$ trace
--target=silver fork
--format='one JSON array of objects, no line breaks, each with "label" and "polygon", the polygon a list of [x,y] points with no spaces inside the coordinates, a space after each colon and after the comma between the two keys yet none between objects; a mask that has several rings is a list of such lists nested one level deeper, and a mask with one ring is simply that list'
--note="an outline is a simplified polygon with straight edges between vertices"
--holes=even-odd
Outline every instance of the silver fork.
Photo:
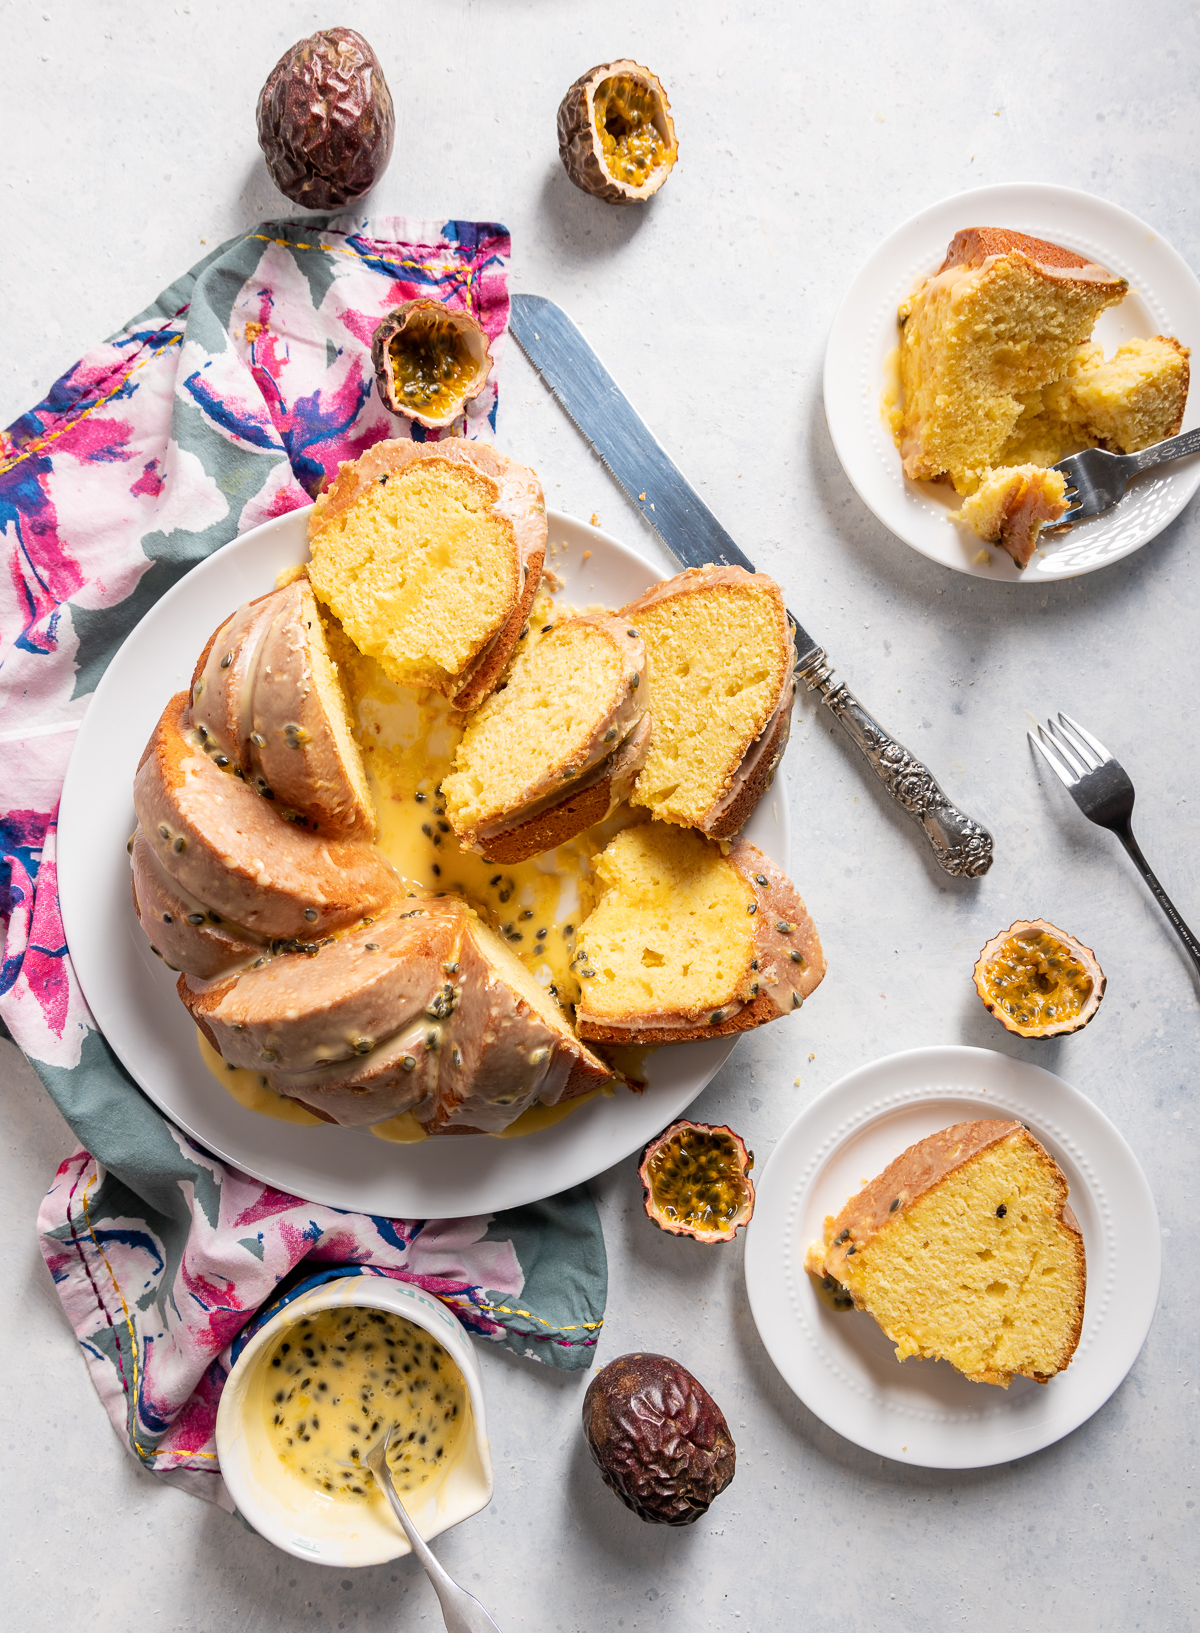
[{"label": "silver fork", "polygon": [[499,1629],[479,1601],[450,1577],[419,1533],[396,1491],[386,1460],[386,1452],[393,1432],[390,1428],[385,1437],[372,1448],[365,1461],[406,1535],[413,1552],[425,1570],[438,1597],[448,1633],[499,1633]]},{"label": "silver fork", "polygon": [[1143,876],[1200,974],[1200,943],[1183,920],[1146,861],[1132,831],[1131,818],[1136,793],[1128,773],[1096,738],[1070,717],[1060,711],[1057,726],[1052,720],[1027,736],[1034,747],[1067,788],[1080,810],[1090,821],[1115,833]]},{"label": "silver fork", "polygon": [[1090,448],[1061,460],[1052,468],[1062,473],[1067,480],[1066,496],[1070,502],[1068,509],[1054,526],[1086,519],[1108,510],[1122,498],[1132,477],[1159,464],[1200,452],[1200,428],[1195,428],[1131,454],[1120,454],[1097,448]]}]

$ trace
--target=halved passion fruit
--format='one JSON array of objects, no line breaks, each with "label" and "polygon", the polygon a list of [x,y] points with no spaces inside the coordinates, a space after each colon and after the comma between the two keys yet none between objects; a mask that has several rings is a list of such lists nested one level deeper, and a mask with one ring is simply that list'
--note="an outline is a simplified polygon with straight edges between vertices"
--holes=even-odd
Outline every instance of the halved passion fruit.
[{"label": "halved passion fruit", "polygon": [[664,183],[678,157],[678,145],[665,89],[654,74],[630,59],[597,66],[574,82],[559,105],[557,124],[560,156],[570,179],[581,189],[609,203],[622,204],[648,200]]},{"label": "halved passion fruit", "polygon": [[1046,921],[1018,921],[984,945],[974,969],[974,984],[986,1008],[1011,1032],[1027,1038],[1042,1038],[1077,1032],[1095,1016],[1105,989],[1106,979],[1092,950]]},{"label": "halved passion fruit", "polygon": [[647,1216],[663,1230],[707,1243],[730,1241],[753,1216],[755,1195],[749,1173],[754,1159],[739,1136],[726,1126],[714,1126],[680,1120],[647,1146],[639,1170]]},{"label": "halved passion fruit", "polygon": [[389,410],[433,430],[448,427],[464,412],[466,404],[483,390],[493,363],[487,337],[477,320],[467,311],[449,309],[436,300],[421,298],[408,301],[388,314],[376,327],[372,341],[372,358],[381,399]]}]

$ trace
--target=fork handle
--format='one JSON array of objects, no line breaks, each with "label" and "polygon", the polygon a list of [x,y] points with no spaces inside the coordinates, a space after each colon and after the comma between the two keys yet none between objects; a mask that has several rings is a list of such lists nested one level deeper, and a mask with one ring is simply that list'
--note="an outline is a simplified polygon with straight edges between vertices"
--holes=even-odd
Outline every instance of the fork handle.
[{"label": "fork handle", "polygon": [[1194,428],[1127,456],[1133,469],[1141,472],[1164,462],[1200,452],[1200,428]]},{"label": "fork handle", "polygon": [[815,690],[861,751],[894,800],[922,826],[939,865],[950,875],[975,878],[987,872],[993,861],[993,840],[990,832],[951,803],[925,764],[889,735],[842,682],[834,682],[832,669],[822,648],[816,648],[803,658],[797,671],[810,690]]},{"label": "fork handle", "polygon": [[1123,828],[1117,829],[1117,835],[1127,852],[1142,875],[1188,953],[1198,973],[1200,973],[1200,943],[1180,915],[1147,862],[1134,836],[1131,825],[1127,824]]}]

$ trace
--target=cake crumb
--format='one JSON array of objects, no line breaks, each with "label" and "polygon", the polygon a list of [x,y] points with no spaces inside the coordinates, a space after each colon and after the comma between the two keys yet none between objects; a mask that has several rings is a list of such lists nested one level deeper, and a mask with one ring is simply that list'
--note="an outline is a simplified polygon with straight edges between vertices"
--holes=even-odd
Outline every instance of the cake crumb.
[{"label": "cake crumb", "polygon": [[815,1058],[815,1052],[809,1054],[808,1058],[811,1063]]},{"label": "cake crumb", "polygon": [[985,549],[980,549],[973,558],[974,565],[987,565],[991,559],[991,553]]},{"label": "cake crumb", "polygon": [[593,527],[600,527],[600,519],[597,512],[593,511],[590,521]]}]

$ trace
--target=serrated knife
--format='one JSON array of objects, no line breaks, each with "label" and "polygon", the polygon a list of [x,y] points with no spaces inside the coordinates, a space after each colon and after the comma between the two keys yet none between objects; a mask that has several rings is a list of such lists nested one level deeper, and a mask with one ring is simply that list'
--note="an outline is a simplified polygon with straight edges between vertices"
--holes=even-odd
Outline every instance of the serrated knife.
[{"label": "serrated knife", "polygon": [[[754,572],[753,565],[679,471],[620,390],[576,325],[554,302],[533,294],[512,295],[510,325],[516,340],[548,387],[670,552],[683,566],[735,565]],[[942,869],[954,876],[978,877],[987,871],[994,857],[991,833],[951,804],[927,767],[886,732],[842,682],[835,680],[827,654],[790,613],[794,625],[797,674],[841,723],[894,800],[921,826]]]}]

